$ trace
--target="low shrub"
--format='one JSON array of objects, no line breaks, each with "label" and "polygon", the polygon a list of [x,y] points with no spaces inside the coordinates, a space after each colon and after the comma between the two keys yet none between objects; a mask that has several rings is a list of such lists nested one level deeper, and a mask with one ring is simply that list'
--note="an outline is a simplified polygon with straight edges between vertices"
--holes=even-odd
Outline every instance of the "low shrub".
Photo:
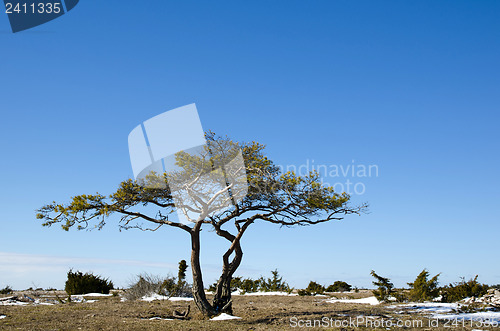
[{"label": "low shrub", "polygon": [[489,286],[485,284],[482,284],[477,281],[478,275],[466,282],[464,277],[460,282],[448,285],[441,288],[440,290],[442,297],[442,302],[456,302],[468,297],[480,297],[487,293]]},{"label": "low shrub", "polygon": [[238,289],[240,289],[244,295],[244,293],[247,293],[258,292],[260,288],[261,283],[261,279],[254,280],[250,278],[242,279],[242,277],[236,277],[231,280],[231,290],[234,291]]},{"label": "low shrub", "polygon": [[157,294],[169,297],[175,296],[178,297],[192,297],[192,286],[185,281],[186,274],[185,274],[188,267],[185,260],[181,260],[179,263],[178,278],[170,276],[164,277],[148,274],[146,273],[138,275],[131,283],[124,293],[125,300],[136,300],[153,294]]},{"label": "low shrub", "polygon": [[0,290],[0,294],[10,294],[12,292],[12,288],[10,286],[6,286],[6,287]]},{"label": "low shrub", "polygon": [[72,272],[74,271],[70,270],[67,275],[67,280],[65,284],[65,290],[68,295],[81,294],[92,293],[96,293],[109,294],[109,292],[113,287],[113,283],[107,279],[104,279],[99,276],[89,273],[84,274],[80,271]]},{"label": "low shrub", "polygon": [[325,287],[322,285],[313,281],[310,281],[310,282],[306,288],[298,291],[298,294],[301,296],[306,296],[310,295],[323,294],[325,291]]},{"label": "low shrub", "polygon": [[289,286],[282,278],[279,274],[278,270],[277,269],[273,271],[271,271],[272,275],[272,277],[266,279],[262,277],[259,280],[259,290],[265,292],[277,292],[275,291],[291,293],[293,289],[289,287]]},{"label": "low shrub", "polygon": [[[235,291],[239,288],[243,293],[260,292],[272,292],[277,291],[291,293],[293,290],[283,279],[279,274],[280,273],[277,270],[271,271],[273,277],[267,278],[261,277],[258,279],[254,280],[250,278],[243,279],[241,276],[233,277],[231,281],[231,291]],[[208,287],[207,291],[215,292],[217,284],[217,281]]]},{"label": "low shrub", "polygon": [[124,295],[125,299],[130,300],[136,300],[146,296],[154,294],[158,294],[164,291],[168,291],[171,285],[172,289],[176,282],[174,277],[161,277],[156,275],[152,275],[147,273],[144,273],[137,276],[136,279],[131,282],[128,288],[124,291]]},{"label": "low shrub", "polygon": [[352,287],[352,286],[347,283],[343,281],[336,281],[331,285],[330,285],[326,288],[326,292],[347,292],[351,291]]}]

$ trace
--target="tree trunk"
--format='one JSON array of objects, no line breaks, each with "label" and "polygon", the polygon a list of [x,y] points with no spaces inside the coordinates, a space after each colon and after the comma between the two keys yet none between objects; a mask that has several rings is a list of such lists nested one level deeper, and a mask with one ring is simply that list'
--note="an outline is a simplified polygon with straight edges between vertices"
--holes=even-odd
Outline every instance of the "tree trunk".
[{"label": "tree trunk", "polygon": [[217,312],[222,313],[226,313],[232,315],[231,287],[230,286],[233,274],[237,269],[241,262],[243,253],[239,243],[239,239],[234,239],[238,242],[234,242],[235,246],[234,250],[235,256],[229,264],[229,257],[233,251],[231,248],[224,254],[223,259],[223,268],[221,276],[217,283],[213,301],[213,307]]},{"label": "tree trunk", "polygon": [[210,317],[216,315],[217,311],[212,307],[206,298],[203,282],[201,269],[200,264],[200,239],[199,241],[200,229],[201,223],[197,223],[191,232],[191,241],[192,245],[191,262],[191,267],[192,271],[193,281],[192,291],[195,303],[203,315]]}]

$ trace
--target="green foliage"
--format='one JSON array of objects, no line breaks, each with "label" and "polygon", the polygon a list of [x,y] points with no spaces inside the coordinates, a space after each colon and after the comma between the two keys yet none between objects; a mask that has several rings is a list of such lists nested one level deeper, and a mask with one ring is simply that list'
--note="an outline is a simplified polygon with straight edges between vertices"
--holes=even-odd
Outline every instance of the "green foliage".
[{"label": "green foliage", "polygon": [[336,281],[331,285],[330,285],[326,288],[326,292],[347,292],[351,291],[352,287],[352,286],[347,283],[343,281]]},{"label": "green foliage", "polygon": [[311,295],[322,294],[325,292],[341,292],[350,291],[353,287],[347,283],[343,281],[336,281],[332,284],[327,287],[313,281],[311,281],[306,288],[298,291],[299,296],[307,296]]},{"label": "green foliage", "polygon": [[266,278],[261,277],[259,280],[259,289],[260,291],[269,292],[281,291],[290,293],[292,290],[279,274],[278,270],[277,269],[273,271],[271,271],[273,277],[265,279]]},{"label": "green foliage", "polygon": [[234,291],[237,289],[241,290],[243,294],[246,293],[258,292],[260,288],[261,283],[261,279],[254,280],[250,278],[242,279],[242,277],[234,277],[231,281],[231,290]]},{"label": "green foliage", "polygon": [[0,290],[0,294],[10,294],[12,292],[12,288],[11,287],[7,285],[6,287]]},{"label": "green foliage", "polygon": [[298,294],[301,296],[306,296],[319,294],[323,294],[325,291],[325,287],[322,285],[313,281],[310,281],[310,282],[306,288],[298,291]]},{"label": "green foliage", "polygon": [[[159,289],[154,291],[156,293],[161,295],[170,296],[177,296],[179,282],[178,281],[177,282],[175,277],[166,277],[161,284]],[[148,293],[144,294],[147,295]]]},{"label": "green foliage", "polygon": [[[278,270],[273,270],[275,271],[271,271],[273,277],[267,278],[261,277],[255,280],[248,278],[243,279],[242,277],[233,277],[231,281],[231,292],[240,289],[244,295],[244,293],[263,292],[269,292],[280,291],[290,293],[292,292],[293,288],[290,288],[286,282],[282,278],[279,274]],[[217,282],[209,286],[208,291],[214,292],[216,289]]]},{"label": "green foliage", "polygon": [[464,277],[460,282],[454,284],[450,284],[441,288],[442,302],[456,302],[468,297],[480,297],[487,293],[489,286],[485,284],[482,284],[477,281],[478,275],[466,282]]},{"label": "green foliage", "polygon": [[373,269],[370,274],[377,280],[373,281],[373,285],[377,286],[377,289],[373,291],[374,296],[380,301],[383,302],[387,302],[389,297],[393,295],[395,291],[394,290],[394,286],[392,282],[387,278],[377,275]]},{"label": "green foliage", "polygon": [[164,285],[166,290],[168,288],[167,293],[172,296],[191,297],[191,286],[185,281],[186,273],[188,266],[185,260],[180,260],[178,268],[178,273],[177,282],[173,288],[167,281]]},{"label": "green foliage", "polygon": [[405,302],[409,301],[409,291],[404,289],[394,289],[394,291],[391,296],[394,297],[396,302]]},{"label": "green foliage", "polygon": [[[229,220],[241,222],[259,219],[284,226],[313,224],[342,219],[345,215],[359,214],[367,209],[366,203],[355,207],[349,206],[350,196],[344,192],[335,192],[333,187],[322,184],[321,175],[315,171],[301,177],[293,172],[282,173],[280,168],[265,155],[265,145],[255,142],[243,143],[235,142],[226,137],[219,137],[210,131],[205,135],[212,152],[201,156],[180,152],[175,155],[177,165],[185,176],[190,177],[196,172],[212,171],[210,164],[220,164],[219,158],[226,157],[227,152],[241,151],[244,160],[248,186],[246,198],[238,202],[238,212],[231,214]],[[153,229],[162,224],[172,226],[191,231],[188,226],[167,219],[167,215],[177,213],[169,185],[147,185],[143,182],[130,179],[122,182],[114,193],[107,195],[97,194],[84,194],[72,197],[68,203],[61,204],[54,201],[37,210],[36,218],[42,221],[43,227],[59,223],[66,232],[71,228],[81,230],[89,228],[101,229],[112,214],[121,214],[119,226],[124,229],[142,228],[141,222],[147,221],[150,226],[144,228]],[[145,183],[160,181],[164,184],[168,174],[154,174],[145,179]],[[224,223],[229,221],[222,216]]]},{"label": "green foliage", "polygon": [[65,284],[65,290],[68,295],[81,294],[92,293],[96,293],[109,294],[109,292],[113,287],[113,283],[107,279],[104,279],[91,273],[86,273],[84,274],[80,271],[74,272],[70,270],[67,275],[67,280]]},{"label": "green foliage", "polygon": [[178,268],[178,276],[176,280],[174,277],[169,277],[165,278],[161,285],[159,291],[158,289],[158,294],[169,296],[190,297],[192,296],[191,290],[191,286],[185,281],[186,273],[188,266],[185,260],[180,260]]},{"label": "green foliage", "polygon": [[417,277],[414,282],[408,284],[410,287],[409,296],[409,300],[416,302],[422,302],[431,300],[435,298],[439,295],[438,280],[440,273],[429,279],[429,273],[425,268]]},{"label": "green foliage", "polygon": [[188,267],[186,262],[185,260],[181,260],[179,263],[178,272],[178,282],[181,282],[185,280],[186,275],[186,271]]}]

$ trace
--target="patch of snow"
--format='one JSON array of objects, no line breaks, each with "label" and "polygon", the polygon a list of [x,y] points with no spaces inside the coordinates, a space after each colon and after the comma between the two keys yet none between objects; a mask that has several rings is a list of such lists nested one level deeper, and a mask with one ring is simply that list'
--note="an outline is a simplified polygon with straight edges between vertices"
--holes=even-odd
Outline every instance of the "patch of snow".
[{"label": "patch of snow", "polygon": [[193,298],[185,297],[171,297],[167,300],[174,301],[191,301],[195,300]]},{"label": "patch of snow", "polygon": [[156,293],[152,293],[152,294],[145,296],[141,298],[142,301],[146,301],[150,302],[156,300],[160,300],[179,301],[190,301],[194,300],[193,298],[181,297],[170,297],[162,295],[160,295]]},{"label": "patch of snow", "polygon": [[28,305],[30,303],[24,302],[23,302],[15,300],[8,300],[6,301],[0,301],[0,305],[8,305],[13,306],[17,305],[20,306],[24,305]]},{"label": "patch of snow", "polygon": [[297,296],[299,295],[295,293],[281,292],[277,291],[275,292],[256,292],[246,293],[245,296],[273,296],[271,295],[280,296]]},{"label": "patch of snow", "polygon": [[390,308],[403,307],[421,312],[443,313],[447,313],[452,311],[458,308],[458,303],[441,303],[427,302],[422,303],[412,303],[399,305],[395,306],[391,306]]},{"label": "patch of snow", "polygon": [[88,296],[93,297],[106,297],[113,296],[113,294],[109,294],[95,293],[86,293],[88,294],[84,294],[78,295],[84,297]]},{"label": "patch of snow", "polygon": [[6,315],[0,315],[0,319],[3,319],[7,317]]},{"label": "patch of snow", "polygon": [[225,313],[223,313],[218,316],[211,319],[209,319],[213,321],[220,320],[226,320],[241,319],[241,317],[232,316]]},{"label": "patch of snow", "polygon": [[350,303],[363,304],[378,305],[379,303],[379,301],[373,296],[370,297],[358,299],[333,299],[325,300],[325,302],[332,303],[340,302],[343,303]]},{"label": "patch of snow", "polygon": [[93,303],[99,301],[97,300],[87,300],[84,302],[89,303]]},{"label": "patch of snow", "polygon": [[148,319],[151,320],[163,320],[172,321],[173,319],[164,318],[158,317],[152,317]]}]

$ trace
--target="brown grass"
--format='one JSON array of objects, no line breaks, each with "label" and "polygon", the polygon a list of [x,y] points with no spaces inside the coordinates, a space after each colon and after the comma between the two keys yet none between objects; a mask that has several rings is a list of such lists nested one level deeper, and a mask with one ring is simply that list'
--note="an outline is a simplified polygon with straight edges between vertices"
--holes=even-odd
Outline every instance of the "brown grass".
[{"label": "brown grass", "polygon": [[[166,330],[283,330],[300,329],[291,327],[291,317],[300,320],[320,320],[326,317],[337,321],[355,319],[359,316],[371,316],[376,320],[401,319],[399,320],[418,319],[424,321],[424,327],[404,328],[408,330],[450,330],[443,327],[435,328],[425,327],[429,324],[423,315],[413,314],[398,314],[392,309],[388,309],[386,305],[375,306],[337,303],[333,304],[324,302],[325,297],[245,296],[234,296],[234,314],[243,319],[227,321],[210,321],[204,318],[197,310],[193,302],[181,302],[159,301],[149,302],[135,301],[121,302],[119,297],[93,298],[99,301],[92,303],[68,303],[49,306],[39,305],[15,306],[0,306],[0,315],[7,315],[5,319],[0,319],[0,330]],[[190,320],[182,321],[148,320],[152,317],[167,317],[172,315],[173,310],[185,310],[189,303],[191,307]],[[365,292],[353,294],[354,297],[362,297],[370,294]],[[471,328],[454,327],[453,330],[471,330]],[[327,330],[340,328],[328,328],[322,327],[317,329]],[[344,294],[334,294],[338,297],[349,296]],[[347,327],[343,330],[353,330],[353,327]],[[374,329],[370,327],[361,329]]]}]

